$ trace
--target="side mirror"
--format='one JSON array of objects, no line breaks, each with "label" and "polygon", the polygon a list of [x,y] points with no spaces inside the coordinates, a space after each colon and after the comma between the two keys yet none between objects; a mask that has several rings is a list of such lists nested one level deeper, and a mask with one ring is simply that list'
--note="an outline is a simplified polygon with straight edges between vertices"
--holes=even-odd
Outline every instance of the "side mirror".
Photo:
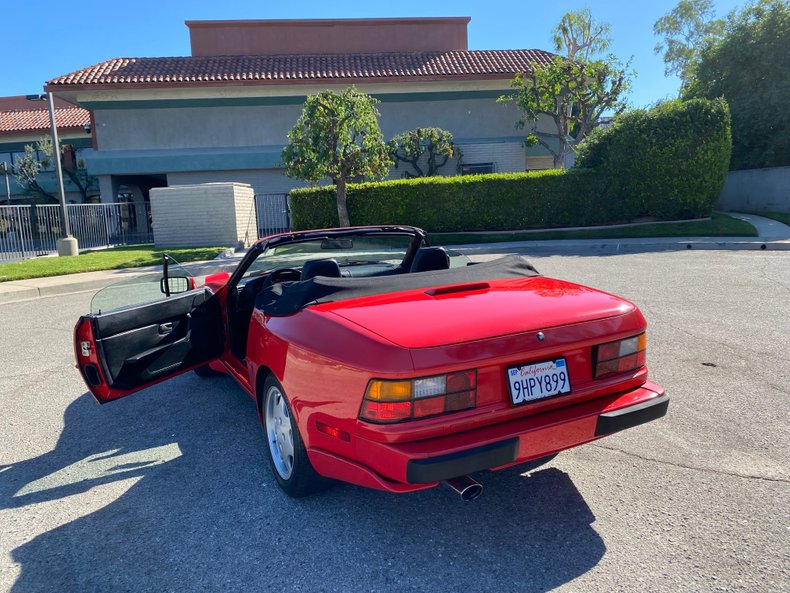
[{"label": "side mirror", "polygon": [[185,292],[191,289],[193,284],[190,277],[183,276],[168,276],[170,277],[161,278],[160,283],[160,291],[167,296]]}]

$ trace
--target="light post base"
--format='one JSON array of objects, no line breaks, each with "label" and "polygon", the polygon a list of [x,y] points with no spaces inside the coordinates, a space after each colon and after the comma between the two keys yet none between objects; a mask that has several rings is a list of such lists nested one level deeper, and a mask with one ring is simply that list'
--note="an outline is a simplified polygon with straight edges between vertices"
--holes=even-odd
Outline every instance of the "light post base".
[{"label": "light post base", "polygon": [[68,236],[57,241],[57,250],[58,256],[74,256],[79,255],[78,242],[76,238],[72,236]]}]

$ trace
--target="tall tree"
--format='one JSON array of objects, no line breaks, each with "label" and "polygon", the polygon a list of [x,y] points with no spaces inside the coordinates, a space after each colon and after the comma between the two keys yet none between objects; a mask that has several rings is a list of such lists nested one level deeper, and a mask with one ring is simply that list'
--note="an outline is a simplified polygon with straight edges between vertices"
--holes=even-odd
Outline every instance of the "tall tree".
[{"label": "tall tree", "polygon": [[[499,102],[516,104],[522,114],[515,127],[530,131],[525,143],[529,145],[540,144],[552,155],[555,169],[564,167],[568,156],[600,122],[603,113],[620,114],[625,108],[624,95],[630,85],[629,64],[623,65],[613,56],[597,57],[611,46],[611,28],[608,23],[596,21],[587,7],[578,11],[565,13],[553,32],[554,49],[565,56],[557,56],[547,65],[534,64],[531,71],[517,74],[511,85],[513,93],[499,97]],[[556,133],[548,134],[537,129],[541,118],[548,118],[553,122]]]},{"label": "tall tree", "polygon": [[566,58],[571,60],[578,59],[587,61],[607,50],[611,44],[611,27],[609,23],[603,22],[598,22],[593,18],[589,8],[585,7],[578,11],[565,13],[553,33],[553,42],[556,51],[564,53]]},{"label": "tall tree", "polygon": [[712,0],[681,0],[674,9],[656,21],[653,28],[655,34],[664,38],[653,48],[656,54],[663,53],[666,76],[677,75],[681,80],[681,88],[685,88],[690,82],[694,65],[698,62],[702,48],[708,43],[720,38],[724,29],[724,20],[716,18]]},{"label": "tall tree", "polygon": [[398,134],[388,144],[391,156],[395,162],[395,168],[400,161],[413,167],[414,172],[406,171],[406,177],[428,177],[437,175],[439,171],[450,159],[458,154],[459,150],[453,143],[453,137],[450,132],[439,128],[419,128]]},{"label": "tall tree", "polygon": [[[40,197],[48,201],[58,202],[57,195],[47,190],[41,185],[40,177],[45,168],[50,166],[53,157],[52,142],[50,138],[44,136],[37,142],[35,147],[31,145],[24,145],[24,156],[15,162],[14,171],[16,181],[26,192]],[[72,145],[61,145],[60,157],[62,171],[81,194],[83,202],[86,202],[90,194],[94,191],[98,191],[99,183],[97,178],[88,174],[83,162],[77,160]]]},{"label": "tall tree", "polygon": [[[557,56],[546,66],[535,66],[530,72],[517,74],[511,86],[515,92],[498,98],[499,102],[516,104],[522,115],[516,124],[516,128],[529,130],[527,144],[540,144],[552,155],[555,168],[564,168],[568,155],[599,125],[602,115],[607,112],[617,115],[627,107],[622,96],[629,87],[628,69],[614,59],[593,61],[570,60]],[[548,118],[553,122],[556,133],[548,134],[538,131],[538,124],[541,118]]]},{"label": "tall tree", "polygon": [[379,112],[376,107],[379,101],[358,90],[352,86],[339,93],[327,90],[308,97],[303,107],[301,115],[288,135],[289,143],[281,154],[287,176],[313,182],[328,178],[332,178],[336,186],[338,215],[341,226],[350,226],[346,200],[346,187],[350,180],[362,177],[380,179],[386,175],[392,163],[378,123]]},{"label": "tall tree", "polygon": [[33,146],[28,144],[24,146],[24,155],[20,158],[15,160],[14,165],[14,177],[18,184],[24,189],[26,193],[36,195],[48,201],[57,203],[58,200],[56,196],[42,187],[38,180],[43,167],[41,162],[38,157],[36,150]]},{"label": "tall tree", "polygon": [[[98,191],[99,185],[98,178],[87,173],[84,162],[77,160],[73,146],[69,144],[62,144],[60,153],[62,171],[81,194],[83,203],[88,201],[89,194],[93,191]],[[48,158],[46,159],[52,159],[53,152],[51,139],[47,137],[42,137],[37,144],[38,150]],[[49,160],[44,160],[42,165],[49,166]]]},{"label": "tall tree", "polygon": [[732,169],[790,166],[790,53],[790,4],[781,0],[760,0],[728,16],[725,28],[721,38],[706,45],[702,50],[698,61],[691,70],[691,78],[684,91],[684,97],[725,98],[729,105],[732,118]]}]

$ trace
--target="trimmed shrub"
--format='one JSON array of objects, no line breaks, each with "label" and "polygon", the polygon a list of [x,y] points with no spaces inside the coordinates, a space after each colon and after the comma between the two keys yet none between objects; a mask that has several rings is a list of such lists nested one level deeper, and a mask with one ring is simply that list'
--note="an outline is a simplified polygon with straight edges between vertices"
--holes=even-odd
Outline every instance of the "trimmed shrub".
[{"label": "trimmed shrub", "polygon": [[[600,176],[593,171],[579,169],[566,171],[554,170],[520,173],[421,178],[349,185],[347,191],[348,209],[352,225],[404,224],[417,226],[435,232],[523,229],[533,227],[583,226],[624,220],[611,201],[604,196]],[[334,186],[294,189],[291,194],[292,225],[294,229],[337,227],[338,221]]]},{"label": "trimmed shrub", "polygon": [[625,219],[647,216],[668,219],[692,218],[709,215],[721,191],[728,168],[731,150],[730,115],[725,100],[692,99],[688,101],[674,100],[661,103],[648,110],[634,110],[618,118],[612,128],[596,131],[580,149],[577,167],[595,169],[602,176],[603,190],[617,205],[616,211]]},{"label": "trimmed shrub", "polygon": [[[710,215],[723,185],[728,166],[731,147],[729,110],[723,100],[694,99],[689,101],[668,101],[648,110],[635,110],[619,118],[610,129],[596,131],[581,148],[577,167],[568,171],[556,170],[534,172],[453,177],[430,177],[348,185],[347,190],[348,207],[351,223],[355,225],[399,224],[415,225],[434,232],[544,228],[628,222],[637,218],[684,219]],[[338,226],[335,187],[293,189],[291,204],[293,229],[324,228]]]}]

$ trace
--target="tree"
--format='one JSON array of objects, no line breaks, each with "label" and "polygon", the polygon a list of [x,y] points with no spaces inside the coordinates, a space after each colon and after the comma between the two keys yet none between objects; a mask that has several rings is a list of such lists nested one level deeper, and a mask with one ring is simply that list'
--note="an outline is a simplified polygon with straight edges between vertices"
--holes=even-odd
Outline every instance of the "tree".
[{"label": "tree", "polygon": [[698,62],[693,66],[689,83],[684,90],[684,97],[725,98],[731,110],[733,149],[730,167],[734,169],[755,168],[790,165],[790,67],[788,55],[790,44],[790,5],[780,0],[762,0],[729,15],[721,38],[710,42],[702,49]]},{"label": "tree", "polygon": [[346,202],[346,186],[350,180],[362,177],[380,179],[386,175],[392,163],[378,123],[378,101],[352,86],[339,93],[327,90],[308,97],[298,120],[288,135],[289,143],[281,153],[287,176],[313,182],[317,182],[327,177],[333,179],[336,189],[338,215],[341,226],[350,226]]},{"label": "tree", "polygon": [[39,183],[39,176],[43,166],[37,155],[36,150],[33,146],[28,144],[24,146],[24,156],[19,159],[15,159],[14,168],[14,177],[18,184],[27,192],[41,197],[47,200],[57,203],[58,201],[57,197],[43,188]]},{"label": "tree", "polygon": [[[542,66],[535,65],[530,72],[517,74],[511,85],[515,92],[501,97],[497,100],[504,103],[514,103],[523,114],[515,126],[519,129],[529,128],[530,134],[527,139],[526,144],[540,144],[552,155],[555,169],[565,167],[566,158],[599,124],[604,111],[616,115],[622,112],[626,106],[621,97],[629,87],[629,79],[625,67],[614,59],[590,61],[570,60],[557,56],[548,65]],[[538,132],[537,127],[540,116],[551,118],[556,129],[556,136]],[[555,137],[559,140],[557,145],[549,141]]]},{"label": "tree", "polygon": [[[45,136],[37,142],[35,147],[28,145],[24,145],[24,157],[15,161],[14,174],[17,183],[27,192],[56,203],[59,201],[56,195],[46,190],[40,183],[40,175],[43,169],[50,166],[53,153],[51,139]],[[92,190],[98,190],[98,179],[88,174],[82,161],[76,161],[73,147],[69,145],[61,145],[61,165],[62,171],[82,195],[82,201],[86,202]],[[45,156],[39,159],[37,152]]]},{"label": "tree", "polygon": [[[61,144],[61,167],[62,171],[81,194],[83,203],[87,203],[91,190],[98,190],[99,185],[98,178],[87,173],[84,162],[77,160],[73,146],[69,144]],[[43,137],[37,144],[38,150],[51,160],[53,153],[51,139],[47,137]],[[42,163],[45,166],[49,166],[49,160],[45,159]]]},{"label": "tree", "polygon": [[[460,151],[453,143],[453,137],[450,132],[439,128],[418,128],[400,134],[391,139],[388,144],[391,158],[395,161],[395,167],[398,168],[398,162],[408,163],[414,169],[414,173],[406,170],[405,174],[407,178],[419,177],[429,177],[437,175],[440,168],[444,166],[450,158],[457,156]],[[420,163],[422,159],[427,165],[427,171],[424,171]],[[427,161],[422,158],[427,154]]]},{"label": "tree", "polygon": [[655,54],[663,53],[666,76],[677,75],[681,80],[681,89],[685,88],[690,82],[694,65],[698,62],[702,48],[707,44],[720,37],[724,28],[724,20],[715,18],[712,0],[681,0],[674,9],[656,21],[653,28],[655,34],[663,36],[663,40],[654,47]]},{"label": "tree", "polygon": [[600,23],[594,20],[589,9],[586,7],[576,12],[569,12],[564,15],[554,31],[553,36],[554,47],[557,52],[564,52],[566,57],[570,60],[579,59],[587,61],[609,48],[611,41],[610,37],[611,27],[606,21]]}]

